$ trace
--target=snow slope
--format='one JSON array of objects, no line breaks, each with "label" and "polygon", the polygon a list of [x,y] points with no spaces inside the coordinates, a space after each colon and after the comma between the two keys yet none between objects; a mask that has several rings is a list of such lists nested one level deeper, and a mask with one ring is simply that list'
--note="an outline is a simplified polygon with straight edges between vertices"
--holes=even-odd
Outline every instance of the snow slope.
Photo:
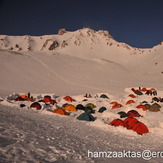
[{"label": "snow slope", "polygon": [[[162,56],[163,48],[162,44],[156,46],[151,49],[142,49],[134,48],[124,43],[120,43],[114,40],[110,34],[106,31],[95,31],[91,29],[86,28],[73,32],[66,32],[61,35],[33,36],[8,36],[0,35],[0,71],[1,75],[0,86],[0,95],[4,96],[16,91],[20,92],[31,91],[32,90],[37,93],[46,91],[47,93],[54,92],[58,94],[77,94],[89,91],[93,93],[97,92],[101,92],[101,90],[122,90],[126,87],[133,86],[146,86],[151,87],[155,85],[162,90],[162,83],[161,85],[163,67],[161,63],[163,55]],[[54,42],[58,43],[50,50],[49,49]],[[60,89],[64,87],[64,90]]]},{"label": "snow slope", "polygon": [[[49,108],[45,107],[41,110],[35,110],[29,107],[32,102],[15,102],[11,103],[5,100],[1,102],[0,109],[0,114],[1,118],[0,121],[1,125],[0,130],[1,131],[0,138],[1,141],[0,146],[0,150],[1,156],[0,161],[5,163],[10,162],[32,162],[36,163],[41,162],[45,163],[56,162],[120,162],[124,163],[129,162],[147,162],[142,158],[107,158],[103,157],[99,158],[88,157],[88,150],[94,152],[116,151],[120,152],[124,150],[136,152],[141,152],[144,150],[148,150],[157,152],[162,150],[162,144],[159,142],[162,140],[163,132],[163,122],[162,120],[163,110],[157,113],[136,109],[137,105],[144,100],[151,102],[151,96],[144,95],[136,98],[136,104],[127,105],[125,106],[125,102],[130,99],[127,95],[132,92],[128,87],[123,94],[112,95],[107,93],[109,99],[95,98],[94,95],[86,101],[81,101],[84,99],[84,95],[72,96],[77,101],[70,103],[76,106],[79,103],[84,105],[90,102],[94,103],[96,106],[95,110],[96,110],[95,114],[91,114],[97,119],[93,122],[88,122],[80,121],[75,118],[84,111],[80,111],[72,113],[68,117],[55,114],[51,112],[56,106]],[[137,110],[143,117],[136,118],[145,124],[149,129],[149,133],[142,135],[138,135],[137,133],[122,127],[115,127],[108,125],[111,121],[117,118],[120,118],[117,112],[122,111],[126,112],[133,109]],[[115,100],[122,103],[124,107],[119,109],[111,109],[111,105],[110,102]],[[55,100],[59,101],[56,105],[61,106],[66,102],[62,96]],[[159,157],[150,159],[149,162],[161,162],[163,158]],[[108,110],[102,113],[97,113],[98,109],[103,106]],[[20,108],[19,105],[21,103],[27,104],[25,108]],[[163,92],[159,92],[158,96],[163,96]],[[37,98],[37,94],[33,96]],[[96,95],[100,96],[102,93]]]}]

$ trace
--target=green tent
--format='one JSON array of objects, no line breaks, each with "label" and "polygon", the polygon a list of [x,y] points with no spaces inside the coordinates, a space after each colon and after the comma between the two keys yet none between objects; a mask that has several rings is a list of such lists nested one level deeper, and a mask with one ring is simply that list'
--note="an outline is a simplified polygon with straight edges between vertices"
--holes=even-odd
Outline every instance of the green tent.
[{"label": "green tent", "polygon": [[96,107],[94,104],[90,103],[86,104],[85,107],[97,108]]},{"label": "green tent", "polygon": [[103,94],[99,97],[102,98],[108,98],[109,100],[109,97],[107,95]]}]

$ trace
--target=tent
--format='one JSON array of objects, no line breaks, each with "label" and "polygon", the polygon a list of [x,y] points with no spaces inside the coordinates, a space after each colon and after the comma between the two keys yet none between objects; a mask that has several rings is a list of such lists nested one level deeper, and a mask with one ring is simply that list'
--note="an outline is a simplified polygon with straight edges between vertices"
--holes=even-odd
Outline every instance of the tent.
[{"label": "tent", "polygon": [[76,107],[76,110],[85,110],[85,108],[82,104],[78,104]]},{"label": "tent", "polygon": [[24,94],[20,96],[22,99],[26,100],[28,98],[27,95]]},{"label": "tent", "polygon": [[51,99],[51,96],[49,95],[45,95],[44,98],[48,98]]},{"label": "tent", "polygon": [[91,108],[93,107],[88,106],[86,107],[85,108],[85,112],[91,113],[95,113],[95,111]]},{"label": "tent", "polygon": [[64,99],[65,100],[70,102],[75,101],[72,97],[68,96],[65,96]]},{"label": "tent", "polygon": [[131,110],[127,112],[128,117],[141,117],[141,115],[135,110]]},{"label": "tent", "polygon": [[127,105],[134,103],[137,103],[133,100],[129,100],[126,102],[126,106]]},{"label": "tent", "polygon": [[96,107],[93,103],[89,103],[85,105],[85,107],[89,107],[88,106],[92,108],[96,108]]},{"label": "tent", "polygon": [[136,91],[136,94],[138,95],[142,95],[144,94],[140,91]]},{"label": "tent", "polygon": [[115,103],[112,107],[112,109],[115,109],[123,107],[123,105],[119,104],[118,102],[116,105]]},{"label": "tent", "polygon": [[148,110],[152,107],[151,106],[150,104],[144,104],[144,105]]},{"label": "tent", "polygon": [[35,102],[30,105],[31,108],[36,108],[34,109],[40,110],[42,106],[37,102]]},{"label": "tent", "polygon": [[149,109],[149,111],[153,112],[157,112],[160,111],[161,106],[159,104],[155,103],[153,104],[152,105]]},{"label": "tent", "polygon": [[60,114],[61,115],[65,115],[69,116],[70,114],[65,111],[64,109],[60,108],[56,109],[54,109],[53,113]]},{"label": "tent", "polygon": [[138,120],[137,119],[132,117],[129,117],[125,119],[124,122],[126,125],[127,129],[131,129],[134,125],[134,124],[138,122]]},{"label": "tent", "polygon": [[147,101],[143,101],[142,103],[149,103]]},{"label": "tent", "polygon": [[102,107],[97,111],[101,113],[105,111],[106,109],[107,111],[106,107]]},{"label": "tent", "polygon": [[142,88],[141,91],[146,92],[148,90],[146,88]]},{"label": "tent", "polygon": [[137,121],[132,127],[131,129],[141,135],[149,132],[149,131],[146,125],[141,122]]},{"label": "tent", "polygon": [[116,119],[111,122],[110,123],[111,126],[116,126],[114,127],[121,126],[126,127],[126,125],[123,120],[119,119]]},{"label": "tent", "polygon": [[160,101],[158,97],[153,97],[152,100],[158,102]]},{"label": "tent", "polygon": [[109,99],[109,97],[107,95],[103,94],[99,97],[101,98],[105,98]]},{"label": "tent", "polygon": [[26,100],[21,97],[22,96],[17,96],[19,97],[15,98],[15,101],[24,101]]},{"label": "tent", "polygon": [[95,121],[95,119],[90,113],[86,112],[84,113],[83,113],[79,116],[77,118],[78,120],[89,121]]},{"label": "tent", "polygon": [[45,97],[43,100],[44,102],[49,103],[51,102],[51,97]]},{"label": "tent", "polygon": [[141,109],[145,111],[145,110],[149,110],[145,107],[147,106],[141,105],[139,105],[135,108]]},{"label": "tent", "polygon": [[12,100],[16,100],[16,98],[20,97],[20,95],[16,93],[13,94],[8,96],[7,99],[7,100],[11,101]]},{"label": "tent", "polygon": [[136,98],[136,96],[132,94],[131,94],[129,95],[128,96],[128,97],[135,98]]},{"label": "tent", "polygon": [[120,118],[125,118],[129,116],[125,113],[127,112],[121,111],[117,113],[120,115]]},{"label": "tent", "polygon": [[57,103],[55,100],[51,99],[50,104],[53,105]]},{"label": "tent", "polygon": [[65,110],[71,112],[76,112],[77,111],[74,105],[70,104],[67,104],[64,109]]},{"label": "tent", "polygon": [[115,101],[113,101],[109,104],[114,104],[112,105],[117,104],[119,103]]}]

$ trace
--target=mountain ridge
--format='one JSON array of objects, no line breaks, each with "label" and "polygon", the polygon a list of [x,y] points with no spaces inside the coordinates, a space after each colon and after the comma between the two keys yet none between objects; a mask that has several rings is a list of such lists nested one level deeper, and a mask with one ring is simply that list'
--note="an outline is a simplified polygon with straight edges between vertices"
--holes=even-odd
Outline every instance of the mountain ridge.
[{"label": "mountain ridge", "polygon": [[82,46],[89,46],[90,49],[95,48],[97,48],[96,45],[109,49],[112,47],[118,47],[116,48],[122,47],[123,49],[127,49],[127,51],[131,51],[128,53],[133,54],[142,54],[145,52],[149,52],[153,51],[157,49],[161,46],[163,45],[163,42],[157,45],[152,48],[136,48],[129,45],[125,43],[116,41],[111,35],[108,31],[100,30],[96,31],[92,29],[88,28],[84,28],[73,32],[66,31],[65,29],[59,29],[58,34],[54,35],[33,36],[27,35],[22,36],[18,36],[0,35],[0,49],[6,50],[19,51],[23,51],[21,52],[28,51],[59,51],[72,47],[72,48],[76,48]]}]

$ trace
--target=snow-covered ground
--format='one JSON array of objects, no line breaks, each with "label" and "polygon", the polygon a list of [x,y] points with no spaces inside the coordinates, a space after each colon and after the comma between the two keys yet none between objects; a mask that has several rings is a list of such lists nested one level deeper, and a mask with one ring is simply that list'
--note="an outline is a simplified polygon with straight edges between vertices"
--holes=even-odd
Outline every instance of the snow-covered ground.
[{"label": "snow-covered ground", "polygon": [[[62,35],[36,37],[28,36],[0,36],[0,95],[3,100],[0,104],[0,162],[7,163],[12,162],[19,163],[74,162],[146,162],[146,160],[139,158],[91,158],[88,154],[88,150],[94,152],[120,151],[127,150],[141,152],[144,150],[159,151],[163,151],[162,145],[163,129],[163,122],[162,118],[163,114],[162,103],[158,103],[161,105],[161,111],[157,112],[144,111],[135,107],[143,101],[147,101],[150,105],[153,97],[145,95],[139,96],[135,99],[136,103],[129,105],[124,104],[131,98],[127,96],[132,93],[131,88],[145,87],[150,88],[156,88],[158,91],[158,97],[163,97],[163,86],[162,82],[163,68],[162,60],[163,56],[163,48],[162,44],[156,46],[150,49],[140,49],[131,47],[126,44],[117,42],[105,31],[95,31],[88,29],[83,29],[73,32],[67,32]],[[75,106],[79,104],[85,105],[90,102],[96,105],[94,117],[97,119],[92,122],[77,121],[77,117],[84,111],[71,112],[70,116],[63,116],[52,113],[52,110],[66,103],[63,97],[68,95],[72,96],[76,101],[71,103]],[[120,110],[127,112],[134,109],[138,111],[143,117],[136,118],[145,124],[149,128],[149,133],[143,135],[139,135],[135,132],[122,127],[113,127],[108,124],[113,120],[121,117],[117,114]],[[58,103],[50,108],[39,110],[29,108],[31,102],[24,101],[26,108],[20,108],[20,102],[8,102],[6,97],[15,92],[19,94],[30,92],[34,97],[48,95],[55,96]],[[116,100],[124,106],[118,109],[111,109],[112,105],[109,103]],[[89,93],[94,97],[87,99],[90,101],[83,101],[85,93]],[[59,46],[50,51],[49,48],[56,40]],[[162,162],[161,156],[158,158],[153,158],[148,162]],[[105,112],[101,113],[97,112],[101,106],[108,108]],[[109,99],[103,99],[98,97],[103,93],[108,95]]]}]

